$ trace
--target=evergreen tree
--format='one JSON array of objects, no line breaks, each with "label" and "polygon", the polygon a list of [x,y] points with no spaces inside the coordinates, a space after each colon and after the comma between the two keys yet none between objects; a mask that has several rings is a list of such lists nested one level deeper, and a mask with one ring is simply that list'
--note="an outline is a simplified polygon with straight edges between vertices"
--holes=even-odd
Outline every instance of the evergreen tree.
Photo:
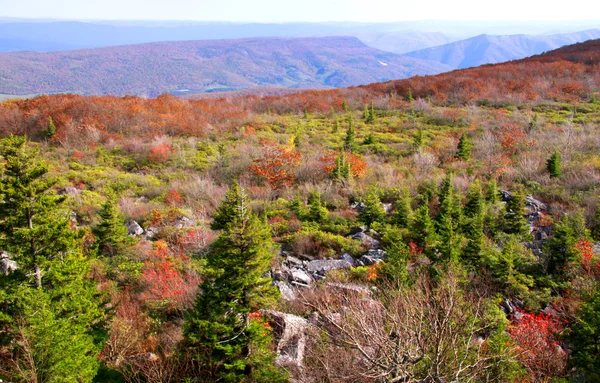
[{"label": "evergreen tree", "polygon": [[413,89],[409,88],[407,94],[406,101],[409,101],[407,102],[412,103],[414,100],[413,93],[412,95],[412,90]]},{"label": "evergreen tree", "polygon": [[539,128],[539,117],[538,113],[535,113],[531,121],[528,126],[528,130],[527,128],[528,133],[535,131]]},{"label": "evergreen tree", "polygon": [[561,163],[561,157],[559,152],[555,151],[552,155],[547,161],[546,164],[546,168],[551,178],[560,178],[562,174]]},{"label": "evergreen tree", "polygon": [[481,185],[478,180],[470,187],[468,198],[464,210],[465,221],[463,224],[463,231],[468,242],[461,254],[468,264],[475,266],[479,264],[481,253],[484,247],[485,242],[484,225],[483,197],[481,187]]},{"label": "evergreen tree", "polygon": [[502,288],[505,294],[511,297],[522,297],[534,284],[534,278],[528,273],[537,260],[530,250],[524,247],[521,240],[517,236],[511,235],[505,242],[501,250],[494,248],[489,248],[484,251],[483,258],[486,265],[490,270],[495,280]]},{"label": "evergreen tree", "polygon": [[413,136],[413,149],[414,151],[418,151],[422,148],[423,144],[423,131],[420,127],[415,134]]},{"label": "evergreen tree", "polygon": [[350,162],[348,162],[346,158],[346,154],[343,150],[336,158],[335,166],[332,172],[332,178],[336,180],[344,182],[349,181],[352,177],[351,166]]},{"label": "evergreen tree", "polygon": [[370,145],[375,143],[375,137],[373,133],[374,132],[370,132],[364,140],[362,144],[365,145]]},{"label": "evergreen tree", "polygon": [[404,242],[400,230],[392,228],[388,226],[383,232],[382,241],[383,247],[387,253],[387,256],[383,266],[378,275],[378,279],[392,285],[394,287],[399,288],[404,285],[405,285],[408,279],[407,265],[410,258],[410,252],[408,247]]},{"label": "evergreen tree", "polygon": [[438,238],[435,229],[434,223],[430,215],[428,206],[426,201],[422,201],[421,206],[415,211],[410,230],[412,238],[419,247],[424,250],[424,253],[431,259],[435,259],[436,255],[435,249],[438,245]]},{"label": "evergreen tree", "polygon": [[525,194],[520,186],[513,194],[511,198],[507,201],[504,219],[504,231],[509,234],[519,235],[524,237],[528,236],[530,232],[530,228],[528,223],[524,216],[526,215],[525,206]]},{"label": "evergreen tree", "polygon": [[374,222],[381,222],[385,219],[386,213],[381,203],[379,196],[375,192],[371,191],[364,197],[362,201],[365,206],[359,211],[358,216],[358,220],[363,223],[370,227]]},{"label": "evergreen tree", "polygon": [[443,258],[452,262],[457,262],[460,252],[463,238],[460,233],[461,219],[461,213],[460,198],[452,183],[452,176],[449,172],[442,182],[438,193],[439,205],[439,213],[436,220],[437,226],[437,231],[440,240],[438,248]]},{"label": "evergreen tree", "polygon": [[350,152],[354,152],[356,147],[355,136],[356,136],[355,129],[354,129],[352,116],[350,116],[348,130],[347,128],[344,144],[343,150]]},{"label": "evergreen tree", "polygon": [[392,218],[392,223],[393,223],[400,228],[408,228],[410,225],[413,213],[411,203],[410,195],[408,189],[403,189],[401,193],[400,199],[396,202],[396,210]]},{"label": "evergreen tree", "polygon": [[0,174],[0,248],[10,253],[19,268],[6,276],[0,274],[0,322],[5,331],[3,337],[13,354],[14,369],[9,373],[8,381],[64,382],[91,382],[98,368],[97,356],[100,350],[98,332],[103,314],[99,308],[98,295],[94,285],[86,279],[90,267],[89,263],[82,254],[82,233],[71,229],[68,211],[62,207],[65,198],[56,196],[51,188],[56,182],[47,176],[48,166],[39,157],[39,149],[29,144],[25,137],[10,136],[0,141],[0,156],[4,160]]},{"label": "evergreen tree", "polygon": [[469,138],[466,134],[462,134],[459,140],[457,148],[457,158],[461,159],[462,160],[467,161],[470,159],[472,148],[472,144]]},{"label": "evergreen tree", "polygon": [[347,112],[349,111],[349,108],[346,100],[343,100],[342,103],[342,109]]},{"label": "evergreen tree", "polygon": [[99,250],[101,254],[108,256],[114,256],[118,254],[122,254],[132,243],[132,238],[128,236],[128,232],[126,227],[120,210],[118,204],[116,195],[109,194],[99,213],[102,220],[95,230],[98,240]]},{"label": "evergreen tree", "polygon": [[303,220],[308,214],[304,205],[304,203],[301,199],[299,194],[297,194],[294,198],[289,204],[289,209],[296,214],[296,217],[301,220]]},{"label": "evergreen tree", "polygon": [[309,197],[308,203],[309,207],[309,211],[308,215],[310,220],[316,222],[321,223],[326,221],[328,217],[328,212],[327,208],[323,207],[321,200],[321,196],[319,192],[311,191]]},{"label": "evergreen tree", "polygon": [[448,217],[451,219],[454,231],[457,231],[460,226],[462,217],[461,205],[459,192],[454,187],[452,181],[453,177],[451,173],[448,173],[440,185],[438,193],[439,207],[438,222],[441,222]]},{"label": "evergreen tree", "polygon": [[224,201],[222,202],[213,216],[213,221],[211,224],[211,230],[223,230],[229,222],[233,221],[235,217],[239,214],[238,207],[239,209],[238,202],[242,195],[242,191],[237,180],[232,182],[232,184],[228,192],[226,193]]},{"label": "evergreen tree", "polygon": [[207,380],[236,383],[245,381],[260,382],[282,382],[286,379],[284,373],[274,366],[274,354],[268,350],[271,338],[267,325],[261,318],[259,310],[274,303],[277,297],[277,291],[270,278],[262,277],[269,269],[273,244],[268,226],[261,222],[250,210],[248,196],[238,187],[233,187],[219,211],[235,212],[227,215],[229,220],[219,219],[223,232],[213,244],[207,257],[204,280],[200,286],[200,292],[194,307],[185,319],[184,330],[186,345],[199,369]]},{"label": "evergreen tree", "polygon": [[330,119],[332,119],[332,121],[335,117],[336,116],[335,109],[333,106],[330,106]]},{"label": "evergreen tree", "polygon": [[600,289],[596,289],[588,299],[582,304],[574,323],[571,327],[568,339],[573,346],[573,350],[572,357],[570,362],[571,366],[576,368],[577,381],[588,382],[596,382],[600,381]]},{"label": "evergreen tree", "polygon": [[340,124],[338,119],[336,119],[335,124],[333,126],[332,133],[336,133],[338,132],[340,128]]},{"label": "evergreen tree", "polygon": [[47,139],[52,139],[56,133],[56,127],[53,121],[52,117],[49,117],[47,127],[45,131],[45,135]]},{"label": "evergreen tree", "polygon": [[375,118],[374,110],[374,106],[372,102],[370,106],[370,108],[366,103],[363,113],[363,118],[365,122],[365,123],[370,124],[374,122]]},{"label": "evergreen tree", "polygon": [[548,269],[548,274],[558,274],[568,261],[575,261],[578,257],[578,252],[574,246],[580,239],[589,238],[589,233],[586,227],[583,211],[572,213],[565,213],[555,225],[551,238],[545,242],[544,247],[549,256]]},{"label": "evergreen tree", "polygon": [[488,184],[487,186],[486,197],[486,201],[491,204],[495,204],[500,201],[500,194],[496,179],[492,178]]}]

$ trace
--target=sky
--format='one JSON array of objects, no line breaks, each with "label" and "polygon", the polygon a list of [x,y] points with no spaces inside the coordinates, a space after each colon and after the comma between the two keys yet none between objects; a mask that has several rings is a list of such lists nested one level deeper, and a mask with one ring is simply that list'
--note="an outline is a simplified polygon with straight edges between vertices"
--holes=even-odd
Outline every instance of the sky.
[{"label": "sky", "polygon": [[389,22],[415,20],[513,20],[517,21],[530,20],[600,20],[600,3],[596,0],[515,0],[488,1],[478,0],[276,0],[0,0],[0,17],[69,19],[84,20],[187,20],[210,21],[255,22],[287,22],[302,21],[317,22],[334,21]]}]

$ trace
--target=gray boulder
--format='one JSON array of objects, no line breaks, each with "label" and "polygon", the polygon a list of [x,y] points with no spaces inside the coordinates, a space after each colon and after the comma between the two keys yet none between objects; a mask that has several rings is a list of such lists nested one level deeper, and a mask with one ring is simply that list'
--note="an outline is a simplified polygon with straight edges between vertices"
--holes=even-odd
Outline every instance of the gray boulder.
[{"label": "gray boulder", "polygon": [[268,310],[263,313],[273,328],[273,334],[277,353],[276,364],[280,366],[286,367],[303,368],[304,355],[306,346],[306,333],[308,326],[308,321],[301,317],[286,313]]},{"label": "gray boulder", "polygon": [[76,188],[72,186],[68,186],[57,192],[58,195],[79,195],[83,192],[81,190]]},{"label": "gray boulder", "polygon": [[16,262],[11,259],[10,255],[6,252],[2,251],[1,253],[0,251],[0,273],[6,276],[7,275],[11,272],[17,270],[18,266]]},{"label": "gray boulder", "polygon": [[281,297],[284,301],[293,301],[297,299],[297,295],[296,291],[288,282],[282,281],[275,281],[274,284],[278,289],[280,291]]},{"label": "gray boulder", "polygon": [[363,255],[357,260],[356,264],[362,266],[369,266],[383,262],[383,260],[387,255],[386,251],[379,249],[370,249],[367,253]]},{"label": "gray boulder", "polygon": [[355,264],[355,260],[350,254],[346,253],[344,253],[341,258],[341,259],[346,261],[352,266],[356,265]]},{"label": "gray boulder", "polygon": [[176,217],[176,221],[175,225],[176,229],[181,230],[179,229],[190,228],[196,226],[196,222],[193,220],[187,217],[183,216]]},{"label": "gray boulder", "polygon": [[528,195],[525,200],[525,206],[527,210],[533,213],[538,213],[543,211],[547,211],[548,208],[546,204],[536,199],[529,195]]},{"label": "gray boulder", "polygon": [[297,268],[291,270],[290,275],[291,282],[294,283],[294,282],[306,285],[309,285],[314,282],[314,280],[305,270]]},{"label": "gray boulder", "polygon": [[324,276],[328,272],[332,270],[341,269],[348,269],[352,267],[351,263],[344,259],[326,259],[324,260],[315,260],[308,262],[307,267],[308,272],[314,276],[315,275]]},{"label": "gray boulder", "polygon": [[379,248],[380,246],[380,241],[368,235],[364,232],[358,232],[360,233],[353,234],[351,238],[360,242],[369,248]]},{"label": "gray boulder", "polygon": [[125,223],[128,230],[128,234],[132,236],[139,236],[143,234],[144,233],[144,229],[135,221],[131,220]]}]

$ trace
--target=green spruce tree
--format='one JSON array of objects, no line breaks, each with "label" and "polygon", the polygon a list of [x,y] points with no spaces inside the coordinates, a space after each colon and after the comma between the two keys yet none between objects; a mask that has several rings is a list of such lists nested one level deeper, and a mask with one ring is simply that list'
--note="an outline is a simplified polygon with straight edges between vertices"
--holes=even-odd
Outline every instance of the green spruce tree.
[{"label": "green spruce tree", "polygon": [[385,283],[385,287],[392,287],[398,289],[406,284],[408,280],[407,264],[410,259],[410,252],[408,247],[404,242],[402,234],[400,230],[387,226],[387,228],[383,233],[382,240],[383,248],[388,253],[382,268],[378,274],[378,280]]},{"label": "green spruce tree", "polygon": [[113,194],[109,194],[99,213],[102,220],[95,230],[98,240],[98,248],[100,253],[106,256],[114,256],[119,254],[123,254],[132,243],[132,238],[128,236],[128,232],[121,212],[118,205],[117,197]]},{"label": "green spruce tree", "polygon": [[396,203],[396,210],[392,218],[392,223],[401,228],[408,228],[411,222],[413,213],[411,203],[410,194],[407,188],[401,191],[400,199]]},{"label": "green spruce tree", "polygon": [[348,128],[346,132],[346,136],[344,142],[343,150],[350,152],[354,152],[356,148],[356,144],[355,140],[356,132],[355,132],[353,120],[351,115],[350,115]]},{"label": "green spruce tree", "polygon": [[586,227],[585,218],[583,211],[577,211],[563,214],[560,219],[555,223],[553,232],[551,238],[545,242],[544,247],[545,252],[549,255],[548,266],[548,273],[560,275],[567,262],[574,261],[578,258],[579,254],[577,250],[574,246],[578,241],[585,238],[589,238],[589,232]]},{"label": "green spruce tree", "polygon": [[45,131],[45,135],[47,139],[52,139],[55,135],[57,130],[53,120],[52,117],[49,117],[47,127]]},{"label": "green spruce tree", "polygon": [[469,138],[466,134],[462,134],[459,140],[457,148],[457,158],[462,160],[467,161],[470,159],[472,148],[472,144]]},{"label": "green spruce tree", "polygon": [[59,197],[52,191],[55,181],[48,176],[48,166],[40,157],[39,149],[29,143],[25,137],[10,136],[0,141],[0,156],[3,160],[0,170],[0,248],[7,251],[18,265],[18,269],[6,275],[0,275],[0,324],[4,331],[2,335],[12,354],[13,368],[0,372],[0,379],[5,372],[7,381],[67,382],[91,382],[98,368],[98,355],[102,338],[98,336],[103,317],[95,286],[87,278],[90,268],[89,262],[82,253],[84,233],[72,228],[68,212],[64,206],[64,197]]},{"label": "green spruce tree", "polygon": [[438,249],[443,259],[456,263],[458,260],[462,246],[463,238],[460,232],[461,222],[461,214],[460,197],[452,182],[452,174],[449,172],[442,182],[438,193],[439,205],[439,213],[436,219],[437,232],[440,240]]},{"label": "green spruce tree", "polygon": [[205,278],[200,287],[200,293],[193,308],[186,317],[184,324],[185,345],[196,365],[196,370],[208,381],[233,383],[246,382],[285,382],[285,373],[274,366],[274,354],[268,350],[271,339],[270,331],[260,314],[260,310],[273,305],[277,297],[277,291],[270,279],[263,276],[269,269],[273,245],[269,228],[250,211],[249,200],[243,190],[234,185],[219,210],[221,214],[218,222],[222,232],[218,239],[214,242],[206,259]]},{"label": "green spruce tree", "polygon": [[501,197],[500,194],[496,179],[492,178],[487,185],[487,189],[485,198],[488,203],[491,204],[495,204],[499,202]]},{"label": "green spruce tree", "polygon": [[234,180],[228,192],[226,193],[224,201],[222,202],[213,216],[213,221],[211,224],[211,230],[221,230],[225,229],[226,225],[234,219],[238,214],[238,203],[239,199],[242,194],[242,191],[237,180]]},{"label": "green spruce tree", "polygon": [[483,196],[480,182],[477,179],[470,188],[467,201],[465,205],[464,212],[463,232],[467,240],[467,244],[462,253],[462,257],[467,264],[475,267],[480,264],[481,254],[485,244],[484,223],[484,213]]},{"label": "green spruce tree", "polygon": [[415,133],[413,136],[413,141],[412,148],[413,146],[413,151],[417,152],[418,151],[423,147],[424,140],[423,136],[423,132],[422,128],[419,128]]},{"label": "green spruce tree", "polygon": [[546,168],[551,178],[560,178],[562,175],[561,162],[561,156],[559,152],[555,151],[552,155],[547,161],[546,164]]},{"label": "green spruce tree", "polygon": [[308,201],[309,209],[308,216],[310,221],[321,223],[325,222],[327,220],[329,212],[322,204],[321,198],[321,194],[316,191],[311,191],[309,197]]},{"label": "green spruce tree", "polygon": [[386,213],[381,203],[379,196],[373,191],[371,191],[366,194],[362,200],[365,206],[359,211],[358,216],[358,220],[363,223],[370,227],[374,222],[384,222],[386,215]]},{"label": "green spruce tree", "polygon": [[412,94],[412,90],[413,89],[409,88],[407,93],[406,100],[407,101],[410,103],[412,103],[414,101],[413,92]]},{"label": "green spruce tree", "polygon": [[421,206],[415,211],[410,229],[411,238],[424,252],[430,259],[435,260],[437,259],[437,254],[436,249],[438,245],[438,237],[436,233],[435,226],[430,214],[426,199],[422,197]]},{"label": "green spruce tree", "polygon": [[514,234],[523,237],[528,237],[530,232],[529,224],[525,218],[526,211],[525,210],[525,196],[522,187],[518,187],[511,197],[507,202],[504,218],[504,231],[509,234]]},{"label": "green spruce tree", "polygon": [[572,357],[570,361],[570,366],[575,368],[577,381],[586,382],[600,382],[600,289],[596,289],[583,303],[578,311],[578,315],[571,327],[567,337],[568,341],[573,347]]}]

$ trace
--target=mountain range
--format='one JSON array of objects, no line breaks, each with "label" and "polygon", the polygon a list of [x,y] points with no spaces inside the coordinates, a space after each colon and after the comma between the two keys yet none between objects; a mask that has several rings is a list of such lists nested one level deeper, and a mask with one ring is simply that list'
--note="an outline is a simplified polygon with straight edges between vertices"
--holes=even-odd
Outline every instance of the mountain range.
[{"label": "mountain range", "polygon": [[452,69],[446,65],[411,57],[405,57],[368,47],[355,37],[326,37],[286,39],[276,38],[167,42],[56,52],[26,52],[0,53],[0,94],[23,95],[46,93],[76,93],[90,95],[102,94],[155,96],[162,93],[183,94],[268,87],[303,88],[321,88],[344,87],[420,75],[435,74]]},{"label": "mountain range", "polygon": [[559,48],[563,46],[594,39],[600,38],[600,29],[595,29],[575,33],[547,35],[511,35],[497,36],[484,34],[467,39],[408,53],[405,56],[435,61],[459,69],[494,63],[498,63],[523,58]]}]

